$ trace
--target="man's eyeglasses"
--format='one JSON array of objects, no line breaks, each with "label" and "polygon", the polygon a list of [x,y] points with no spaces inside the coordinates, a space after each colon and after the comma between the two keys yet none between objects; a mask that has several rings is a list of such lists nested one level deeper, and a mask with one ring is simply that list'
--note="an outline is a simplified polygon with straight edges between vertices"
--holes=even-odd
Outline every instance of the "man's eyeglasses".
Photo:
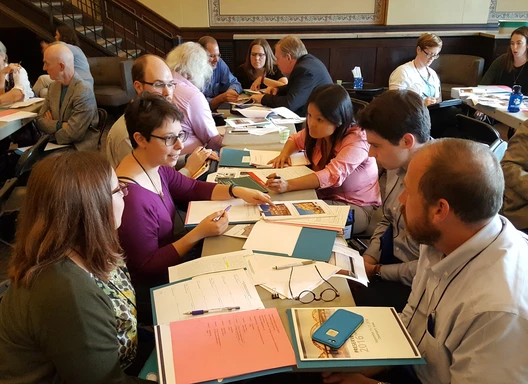
[{"label": "man's eyeglasses", "polygon": [[220,53],[218,54],[208,54],[209,59],[213,59],[217,58],[217,59],[221,58],[221,54]]},{"label": "man's eyeglasses", "polygon": [[430,59],[434,59],[433,60],[437,59],[440,55],[440,53],[436,54],[432,53],[428,53],[426,50],[422,49],[422,52],[424,52],[426,56]]},{"label": "man's eyeglasses", "polygon": [[256,58],[263,58],[267,55],[264,53],[251,53],[251,57]]},{"label": "man's eyeglasses", "polygon": [[161,81],[156,81],[152,83],[153,82],[140,81],[140,83],[149,85],[156,89],[160,91],[164,88],[166,87],[167,89],[172,90],[176,88],[177,83],[174,82],[170,82],[166,83]]},{"label": "man's eyeglasses", "polygon": [[179,139],[182,143],[185,142],[188,137],[188,132],[182,131],[177,135],[170,135],[165,137],[157,136],[152,134],[149,136],[160,139],[165,141],[165,145],[168,146],[174,146]]},{"label": "man's eyeglasses", "polygon": [[294,267],[291,268],[289,280],[289,287],[290,295],[293,299],[298,301],[304,304],[308,304],[314,301],[319,301],[330,302],[334,300],[340,296],[336,288],[321,275],[316,264],[314,266],[321,279],[331,287],[324,290],[319,294],[319,297],[316,297],[316,295],[313,291],[309,290],[305,290],[301,292],[298,296],[294,297],[291,287],[291,281]]},{"label": "man's eyeglasses", "polygon": [[128,190],[129,186],[128,183],[123,182],[119,181],[118,186],[117,188],[112,191],[112,195],[117,193],[120,192],[124,198],[125,197],[128,195]]}]

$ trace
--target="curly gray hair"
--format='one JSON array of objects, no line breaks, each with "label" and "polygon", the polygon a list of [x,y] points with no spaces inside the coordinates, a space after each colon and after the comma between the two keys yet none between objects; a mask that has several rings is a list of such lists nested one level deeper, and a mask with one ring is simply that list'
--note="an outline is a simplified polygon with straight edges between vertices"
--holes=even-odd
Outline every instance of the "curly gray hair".
[{"label": "curly gray hair", "polygon": [[206,51],[202,47],[200,44],[193,42],[187,42],[175,48],[167,55],[166,62],[171,70],[179,74],[187,79],[198,88],[202,90],[207,82],[211,79],[213,73],[213,69],[209,62]]}]

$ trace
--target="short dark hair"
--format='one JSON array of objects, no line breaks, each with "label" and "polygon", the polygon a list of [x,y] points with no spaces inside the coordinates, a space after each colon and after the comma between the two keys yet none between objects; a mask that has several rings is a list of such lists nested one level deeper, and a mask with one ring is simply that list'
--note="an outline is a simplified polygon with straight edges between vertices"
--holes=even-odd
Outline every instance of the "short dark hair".
[{"label": "short dark hair", "polygon": [[364,130],[371,131],[390,142],[394,145],[398,145],[404,134],[409,133],[413,135],[419,143],[425,143],[430,139],[431,123],[429,112],[422,99],[418,94],[410,90],[389,90],[374,99],[364,108],[359,112],[358,121],[359,126]]},{"label": "short dark hair", "polygon": [[133,136],[134,132],[139,132],[148,141],[150,141],[152,131],[162,126],[167,119],[174,121],[181,121],[183,118],[183,113],[174,105],[160,95],[147,92],[141,92],[127,107],[125,113],[125,121],[130,140],[133,148],[137,148],[138,145]]},{"label": "short dark hair", "polygon": [[[312,104],[317,107],[325,119],[337,127],[330,138],[331,142],[331,147],[327,157],[324,161],[324,165],[328,164],[334,156],[334,150],[336,143],[345,137],[349,128],[355,124],[353,109],[350,97],[347,91],[341,85],[328,84],[316,88],[311,94],[308,100],[308,105]],[[305,150],[309,159],[311,160],[317,139],[312,138],[309,134],[309,125],[307,119],[306,127],[307,131],[305,143]]]},{"label": "short dark hair", "polygon": [[486,145],[469,140],[450,138],[444,138],[427,145],[422,149],[431,151],[430,162],[419,183],[419,189],[427,205],[435,204],[439,199],[446,199],[454,213],[461,221],[469,224],[492,218],[498,213],[502,205],[505,181],[499,161]]},{"label": "short dark hair", "polygon": [[207,48],[207,44],[209,44],[209,43],[218,45],[217,40],[214,38],[210,36],[202,36],[198,41],[199,44],[205,49]]},{"label": "short dark hair", "polygon": [[64,42],[65,43],[77,46],[80,46],[80,44],[76,31],[72,28],[66,25],[59,25],[56,29],[59,33],[60,37],[60,41]]}]

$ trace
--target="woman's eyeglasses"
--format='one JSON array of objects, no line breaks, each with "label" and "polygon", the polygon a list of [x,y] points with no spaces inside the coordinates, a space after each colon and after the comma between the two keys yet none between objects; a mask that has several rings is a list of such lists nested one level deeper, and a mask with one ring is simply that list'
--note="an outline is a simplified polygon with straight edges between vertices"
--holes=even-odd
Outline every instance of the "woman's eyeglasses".
[{"label": "woman's eyeglasses", "polygon": [[177,135],[170,135],[165,137],[157,136],[152,134],[149,136],[160,139],[165,141],[165,145],[168,146],[174,146],[179,139],[182,143],[186,141],[188,137],[188,132],[184,131],[182,131]]},{"label": "woman's eyeglasses", "polygon": [[118,193],[118,192],[122,194],[123,197],[126,197],[128,194],[128,190],[129,186],[128,183],[123,182],[119,181],[118,186],[117,188],[112,191],[112,195]]},{"label": "woman's eyeglasses", "polygon": [[267,55],[264,53],[251,53],[251,57],[256,58],[263,58]]},{"label": "woman's eyeglasses", "polygon": [[432,53],[428,53],[426,50],[422,49],[421,49],[429,59],[433,59],[433,60],[437,59],[440,55],[440,53],[436,54]]},{"label": "woman's eyeglasses", "polygon": [[339,293],[335,287],[321,275],[316,264],[314,266],[321,279],[331,287],[324,290],[319,294],[319,297],[316,297],[316,295],[313,291],[309,290],[305,290],[301,292],[298,296],[294,297],[291,287],[291,283],[293,271],[294,267],[291,268],[289,280],[289,287],[290,295],[293,299],[298,301],[304,304],[308,304],[314,301],[319,301],[330,302],[334,300],[340,296]]}]

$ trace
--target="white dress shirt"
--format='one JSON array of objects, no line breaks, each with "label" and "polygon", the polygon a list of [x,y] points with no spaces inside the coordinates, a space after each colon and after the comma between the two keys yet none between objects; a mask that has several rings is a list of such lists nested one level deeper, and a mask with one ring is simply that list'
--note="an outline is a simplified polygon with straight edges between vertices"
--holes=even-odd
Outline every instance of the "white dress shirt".
[{"label": "white dress shirt", "polygon": [[521,233],[504,217],[497,215],[493,220],[465,243],[445,257],[434,247],[422,245],[417,270],[408,303],[402,314],[402,320],[428,364],[413,367],[423,384],[434,383],[528,383],[528,243]]}]

